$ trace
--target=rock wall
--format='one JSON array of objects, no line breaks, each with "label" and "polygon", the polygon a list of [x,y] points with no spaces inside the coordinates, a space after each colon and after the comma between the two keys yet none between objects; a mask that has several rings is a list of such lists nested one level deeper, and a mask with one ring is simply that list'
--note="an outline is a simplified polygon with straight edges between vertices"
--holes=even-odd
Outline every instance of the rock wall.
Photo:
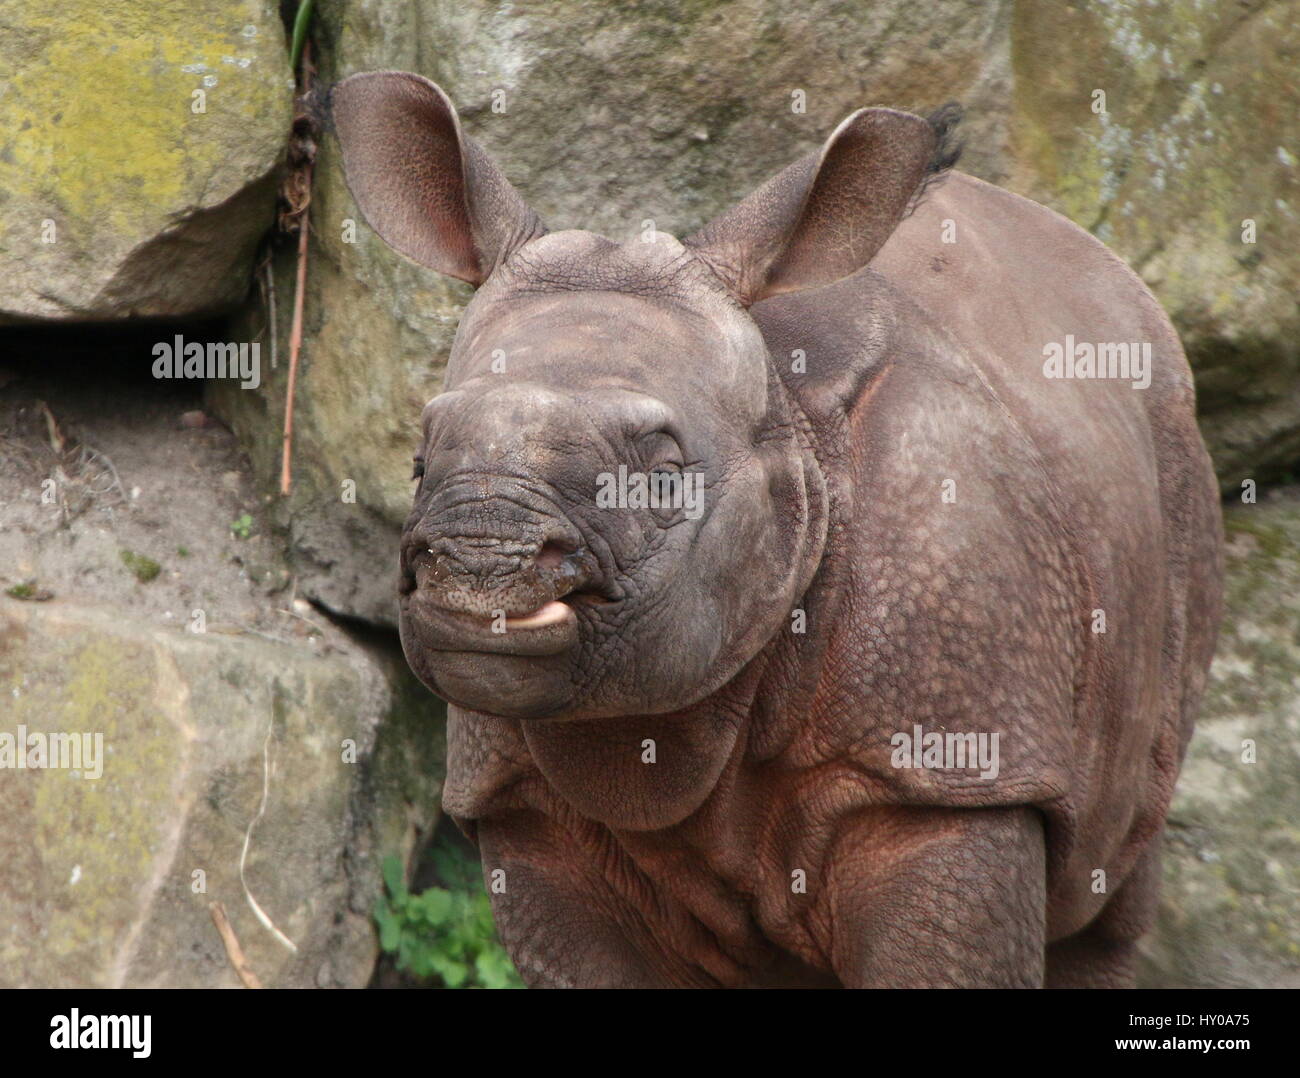
[{"label": "rock wall", "polygon": [[1255,504],[1237,504],[1225,513],[1228,570],[1225,620],[1200,719],[1175,796],[1166,833],[1164,886],[1158,930],[1144,942],[1143,983],[1149,986],[1196,987],[1300,987],[1300,681],[1300,488],[1289,488]]},{"label": "rock wall", "polygon": [[[197,411],[201,386],[130,378],[133,360],[156,331],[98,329],[86,355],[58,349],[70,333],[8,335],[0,394],[0,754],[10,751],[0,778],[0,986],[235,986],[239,982],[210,916],[210,903],[222,902],[251,969],[272,987],[365,986],[379,950],[370,911],[382,890],[380,866],[385,855],[411,856],[437,823],[444,762],[443,708],[412,676],[391,637],[344,630],[293,594],[291,576],[233,436]],[[70,769],[15,752],[59,734],[99,737]]]},{"label": "rock wall", "polygon": [[[1016,4],[1012,27],[1013,102],[1008,186],[1059,210],[1112,246],[1150,285],[1177,325],[1197,375],[1203,429],[1226,491],[1246,478],[1272,481],[1291,473],[1300,454],[1300,192],[1300,4],[1251,0],[1229,4],[1170,0],[1160,3]],[[1094,91],[1105,91],[1104,113],[1091,112]]]}]

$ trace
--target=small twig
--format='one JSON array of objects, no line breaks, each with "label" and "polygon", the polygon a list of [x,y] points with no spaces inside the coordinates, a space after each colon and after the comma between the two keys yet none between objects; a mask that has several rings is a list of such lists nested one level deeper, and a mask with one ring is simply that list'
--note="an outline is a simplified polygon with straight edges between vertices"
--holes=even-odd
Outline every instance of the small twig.
[{"label": "small twig", "polygon": [[271,368],[276,370],[278,362],[277,350],[278,344],[276,297],[271,255],[269,254],[263,265],[263,281],[266,299]]},{"label": "small twig", "polygon": [[259,979],[249,965],[227,916],[222,903],[214,901],[209,906],[212,919],[222,939],[229,960],[245,987],[258,990],[263,987]]},{"label": "small twig", "polygon": [[262,794],[257,813],[250,822],[246,831],[239,861],[239,874],[247,902],[262,925],[289,951],[296,954],[298,950],[297,946],[275,925],[256,900],[249,887],[246,876],[246,866],[253,830],[265,813],[270,793],[270,783],[272,767],[270,755],[270,747],[274,732],[273,723],[268,729],[263,748],[263,785]]},{"label": "small twig", "polygon": [[281,494],[287,496],[290,491],[294,395],[302,337],[302,317],[308,256],[308,215],[304,214],[300,221],[300,228],[295,297],[291,332],[289,340],[289,370],[283,436]]},{"label": "small twig", "polygon": [[[304,166],[304,196],[299,219],[299,237],[296,288],[289,345],[289,368],[283,438],[281,482],[281,495],[286,496],[290,493],[293,414],[297,372],[302,338],[302,326],[308,256],[309,210],[312,174],[312,163],[309,159]],[[311,43],[308,39],[303,45],[302,60],[301,91],[304,96],[310,92],[312,68],[311,61]]]},{"label": "small twig", "polygon": [[281,636],[261,630],[253,628],[246,628],[239,630],[239,635],[256,635],[267,640],[292,647],[295,646],[295,642]]},{"label": "small twig", "polygon": [[53,477],[58,498],[60,517],[60,527],[67,527],[71,518],[66,492],[71,483],[64,467],[64,460],[67,453],[67,443],[52,412],[46,403],[42,400],[38,402],[46,423],[48,441],[55,458]]},{"label": "small twig", "polygon": [[319,634],[323,631],[318,623],[292,610],[283,608],[276,608],[276,612],[288,616],[298,619],[306,624]]},{"label": "small twig", "polygon": [[41,409],[46,423],[47,435],[52,451],[61,458],[66,451],[66,442],[53,415],[46,402],[42,400],[38,402]]},{"label": "small twig", "polygon": [[108,487],[103,490],[96,490],[93,485],[87,484],[91,494],[96,496],[116,491],[118,495],[123,501],[127,501],[127,496],[114,463],[107,455],[89,446],[82,446],[79,461],[79,467],[83,472],[89,464],[99,463],[103,465],[111,481]]}]

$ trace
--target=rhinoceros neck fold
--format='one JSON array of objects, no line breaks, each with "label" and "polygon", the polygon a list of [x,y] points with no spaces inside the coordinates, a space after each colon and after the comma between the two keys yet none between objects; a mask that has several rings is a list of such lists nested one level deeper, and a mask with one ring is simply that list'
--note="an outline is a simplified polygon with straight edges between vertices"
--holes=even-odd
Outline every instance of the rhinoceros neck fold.
[{"label": "rhinoceros neck fold", "polygon": [[519,727],[532,759],[553,791],[581,815],[616,830],[644,831],[668,829],[692,815],[713,794],[729,764],[743,755],[748,722],[766,662],[760,657],[714,694],[691,707],[671,714],[565,721],[522,722]]}]

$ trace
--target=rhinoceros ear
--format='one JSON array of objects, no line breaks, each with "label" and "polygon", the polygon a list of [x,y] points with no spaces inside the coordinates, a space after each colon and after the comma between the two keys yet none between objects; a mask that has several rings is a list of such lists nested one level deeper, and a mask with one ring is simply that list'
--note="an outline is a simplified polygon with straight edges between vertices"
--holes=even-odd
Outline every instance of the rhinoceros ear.
[{"label": "rhinoceros ear", "polygon": [[372,72],[348,77],[334,87],[329,98],[332,121],[341,146],[345,179],[359,207],[372,228],[393,248],[422,264],[478,286],[515,248],[546,231],[538,218],[480,147],[462,133],[454,107],[439,86],[420,76],[402,72]]},{"label": "rhinoceros ear", "polygon": [[952,165],[957,153],[947,148],[948,136],[961,114],[955,106],[947,106],[928,120],[912,114],[883,108],[861,109],[844,120],[819,151],[793,164],[685,241],[717,274],[745,307],[771,295],[830,284],[863,268],[889,238],[928,175]]}]

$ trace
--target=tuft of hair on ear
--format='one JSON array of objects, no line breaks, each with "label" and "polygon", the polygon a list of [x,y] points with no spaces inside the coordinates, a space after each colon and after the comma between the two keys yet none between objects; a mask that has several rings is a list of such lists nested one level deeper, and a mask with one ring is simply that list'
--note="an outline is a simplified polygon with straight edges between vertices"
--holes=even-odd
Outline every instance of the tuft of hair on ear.
[{"label": "tuft of hair on ear", "polygon": [[935,135],[935,148],[924,177],[913,194],[904,216],[909,216],[919,205],[930,190],[942,182],[948,172],[958,162],[964,146],[956,133],[965,113],[958,102],[948,102],[929,114],[926,119]]}]

